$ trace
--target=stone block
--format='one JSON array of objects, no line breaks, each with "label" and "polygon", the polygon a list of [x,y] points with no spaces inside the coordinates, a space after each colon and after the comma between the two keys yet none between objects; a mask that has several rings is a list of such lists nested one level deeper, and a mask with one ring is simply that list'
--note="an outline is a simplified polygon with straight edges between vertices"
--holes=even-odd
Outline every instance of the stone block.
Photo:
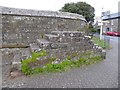
[{"label": "stone block", "polygon": [[36,59],[40,61],[42,60],[46,60],[50,57],[46,56],[43,56],[38,58]]},{"label": "stone block", "polygon": [[37,39],[37,41],[36,41],[38,44],[40,48],[50,48],[50,44],[51,44],[48,40],[44,39]]},{"label": "stone block", "polygon": [[30,47],[31,52],[37,52],[41,51],[41,49],[36,43],[32,43],[31,42]]},{"label": "stone block", "polygon": [[56,48],[66,49],[68,47],[68,43],[52,43],[51,45],[51,49],[58,49]]},{"label": "stone block", "polygon": [[20,72],[21,68],[21,64],[22,56],[19,52],[18,54],[15,54],[12,62],[12,70],[14,71],[15,70],[19,70]]},{"label": "stone block", "polygon": [[29,67],[33,68],[42,67],[49,63],[50,63],[49,57],[47,56],[43,56],[45,57],[41,57],[37,58],[37,60],[35,62],[29,63]]},{"label": "stone block", "polygon": [[24,48],[21,52],[22,56],[22,60],[23,60],[27,59],[31,57],[31,53],[30,48]]},{"label": "stone block", "polygon": [[53,42],[59,42],[59,36],[58,35],[46,34],[45,35],[47,40]]},{"label": "stone block", "polygon": [[24,74],[22,72],[18,71],[14,71],[10,73],[10,76],[14,78],[17,77],[22,76]]},{"label": "stone block", "polygon": [[55,34],[60,36],[69,37],[81,37],[82,35],[83,34],[79,31],[53,31],[50,33]]},{"label": "stone block", "polygon": [[102,47],[99,46],[98,48],[99,52],[102,52]]},{"label": "stone block", "polygon": [[106,50],[102,50],[102,58],[105,59],[106,59]]}]

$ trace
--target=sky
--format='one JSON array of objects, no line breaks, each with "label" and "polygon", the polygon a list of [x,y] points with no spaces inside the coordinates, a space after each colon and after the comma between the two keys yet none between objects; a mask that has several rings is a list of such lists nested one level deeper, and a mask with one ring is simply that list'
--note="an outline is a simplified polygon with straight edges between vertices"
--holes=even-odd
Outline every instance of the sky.
[{"label": "sky", "polygon": [[87,3],[94,7],[95,9],[95,16],[101,16],[101,12],[103,7],[103,11],[111,10],[110,11],[110,13],[113,13],[118,12],[118,3],[120,0],[0,0],[0,6],[12,7],[16,8],[29,9],[44,10],[46,10],[57,11],[63,7],[65,3],[72,2],[78,2],[82,1]]}]

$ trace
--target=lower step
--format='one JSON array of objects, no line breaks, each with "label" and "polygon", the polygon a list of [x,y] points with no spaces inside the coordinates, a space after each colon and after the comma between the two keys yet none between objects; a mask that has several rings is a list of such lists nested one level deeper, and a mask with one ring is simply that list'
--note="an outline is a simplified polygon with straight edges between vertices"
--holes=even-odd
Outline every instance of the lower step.
[{"label": "lower step", "polygon": [[27,59],[31,57],[31,53],[30,48],[24,48],[21,53],[22,55],[22,60],[23,60]]},{"label": "lower step", "polygon": [[12,71],[18,70],[19,72],[21,69],[21,64],[22,56],[20,52],[16,53],[15,53],[12,64]]}]

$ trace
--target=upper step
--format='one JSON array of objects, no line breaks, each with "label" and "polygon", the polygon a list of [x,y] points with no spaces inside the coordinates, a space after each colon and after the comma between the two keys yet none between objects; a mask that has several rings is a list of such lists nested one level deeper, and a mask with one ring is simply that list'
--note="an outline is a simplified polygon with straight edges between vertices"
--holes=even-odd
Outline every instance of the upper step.
[{"label": "upper step", "polygon": [[40,48],[48,48],[50,46],[50,42],[45,39],[37,39],[36,41]]},{"label": "upper step", "polygon": [[59,36],[68,37],[82,37],[83,36],[83,32],[77,31],[52,31],[51,33]]},{"label": "upper step", "polygon": [[45,34],[45,36],[48,41],[55,42],[59,41],[59,36],[58,35],[50,34]]},{"label": "upper step", "polygon": [[30,47],[31,52],[39,52],[41,50],[39,46],[38,47],[37,43],[32,43],[31,42]]},{"label": "upper step", "polygon": [[55,37],[56,37],[56,38],[60,36],[56,35],[50,34],[46,34],[44,35],[50,38]]}]

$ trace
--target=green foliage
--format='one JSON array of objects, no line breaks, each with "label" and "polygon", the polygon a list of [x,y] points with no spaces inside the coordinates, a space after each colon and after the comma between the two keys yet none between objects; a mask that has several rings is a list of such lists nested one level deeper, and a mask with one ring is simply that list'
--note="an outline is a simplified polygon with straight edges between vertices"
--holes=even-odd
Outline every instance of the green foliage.
[{"label": "green foliage", "polygon": [[40,38],[44,39],[45,37],[45,33],[43,31],[40,35]]},{"label": "green foliage", "polygon": [[106,49],[110,48],[110,47],[107,42],[103,41],[105,40],[100,40],[99,37],[93,37],[92,39],[94,43],[103,48],[108,48]]},{"label": "green foliage", "polygon": [[32,72],[31,68],[29,67],[29,63],[35,62],[37,60],[35,59],[42,56],[46,56],[47,54],[45,50],[41,50],[41,52],[40,53],[34,52],[32,53],[32,57],[22,61],[22,72],[26,74],[27,75],[31,74]]},{"label": "green foliage", "polygon": [[67,60],[71,60],[71,56],[68,55],[67,58]]},{"label": "green foliage", "polygon": [[62,63],[64,67],[67,66],[71,66],[72,62],[69,60],[64,60]]},{"label": "green foliage", "polygon": [[94,15],[95,17],[94,11],[95,11],[94,7],[93,7],[85,2],[78,2],[76,3],[67,3],[63,6],[65,7],[61,7],[63,8],[59,11],[67,12],[76,13],[84,16],[88,23],[89,22],[93,22],[94,20]]},{"label": "green foliage", "polygon": [[73,53],[73,57],[75,57],[79,55],[77,54],[79,53],[75,52]]},{"label": "green foliage", "polygon": [[94,28],[90,30],[92,31],[90,32],[96,33],[97,31],[98,30]]},{"label": "green foliage", "polygon": [[96,33],[98,31],[96,27],[95,29],[91,23],[89,25],[89,29],[90,33]]},{"label": "green foliage", "polygon": [[31,72],[31,70],[29,66],[27,65],[31,62],[34,62],[36,60],[31,58],[30,58],[26,60],[23,60],[22,63],[22,72],[26,74],[27,75],[29,75]]},{"label": "green foliage", "polygon": [[80,58],[79,61],[82,65],[83,64],[86,62],[86,58]]},{"label": "green foliage", "polygon": [[32,54],[32,59],[35,59],[41,56],[46,56],[47,54],[45,50],[41,50],[40,53],[34,52]]},{"label": "green foliage", "polygon": [[[77,60],[71,60],[71,59],[68,55],[68,58],[62,62],[57,64],[54,64],[50,63],[41,68],[38,67],[36,68],[31,69],[28,64],[32,62],[35,62],[36,61],[36,57],[38,57],[46,55],[46,52],[44,51],[40,52],[42,53],[37,53],[35,51],[32,55],[32,58],[30,58],[26,60],[25,59],[22,63],[22,72],[26,74],[27,75],[36,74],[46,72],[58,72],[65,71],[73,67],[80,67],[82,65],[87,65],[98,62],[98,61],[102,60],[102,57],[100,56],[94,56],[90,57],[90,55],[94,54],[91,52],[85,52],[81,55],[83,56]],[[51,58],[51,62],[52,61],[56,60],[56,58]]]},{"label": "green foliage", "polygon": [[33,74],[38,74],[43,72],[43,68],[35,68],[30,72]]},{"label": "green foliage", "polygon": [[45,71],[50,72],[62,71],[64,68],[65,67],[61,64],[47,64],[45,68],[44,69]]},{"label": "green foliage", "polygon": [[49,59],[51,62],[57,60],[59,58],[53,57],[49,58]]}]

